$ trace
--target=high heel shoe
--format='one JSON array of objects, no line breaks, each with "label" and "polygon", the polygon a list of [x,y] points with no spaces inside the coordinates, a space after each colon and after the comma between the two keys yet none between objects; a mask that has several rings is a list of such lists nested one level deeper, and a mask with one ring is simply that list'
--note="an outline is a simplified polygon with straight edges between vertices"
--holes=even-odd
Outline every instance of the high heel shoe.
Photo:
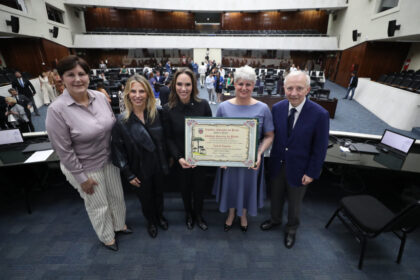
[{"label": "high heel shoe", "polygon": [[244,226],[241,225],[240,227],[242,231],[242,232],[246,232],[248,228],[248,225]]},{"label": "high heel shoe", "polygon": [[224,232],[227,232],[231,230],[232,229],[232,225],[227,225],[225,222],[224,227]]},{"label": "high heel shoe", "polygon": [[118,245],[116,239],[113,244],[106,245],[104,242],[103,244],[107,249],[114,251],[118,251]]}]

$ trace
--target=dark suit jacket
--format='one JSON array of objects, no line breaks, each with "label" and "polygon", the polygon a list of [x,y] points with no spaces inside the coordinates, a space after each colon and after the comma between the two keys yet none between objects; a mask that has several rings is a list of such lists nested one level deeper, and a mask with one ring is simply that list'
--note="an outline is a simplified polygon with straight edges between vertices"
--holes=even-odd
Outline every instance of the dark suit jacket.
[{"label": "dark suit jacket", "polygon": [[17,104],[21,105],[23,107],[28,118],[31,119],[31,113],[29,109],[28,110],[28,105],[31,101],[29,98],[22,94],[18,94],[17,100]]},{"label": "dark suit jacket", "polygon": [[159,96],[161,103],[162,108],[164,105],[168,103],[169,96],[170,92],[170,89],[166,86],[161,86],[160,89]]},{"label": "dark suit jacket", "polygon": [[164,84],[163,83],[165,79],[165,77],[163,76],[158,76],[160,77],[155,76],[156,82],[160,84]]},{"label": "dark suit jacket", "polygon": [[352,81],[348,83],[350,84],[349,87],[352,88],[356,88],[358,84],[358,78],[359,77],[356,76],[352,77],[353,79],[350,78],[350,81]]},{"label": "dark suit jacket", "polygon": [[273,105],[272,110],[273,119],[275,130],[275,136],[270,157],[270,173],[272,177],[276,176],[280,170],[283,163],[285,163],[286,173],[287,180],[290,186],[302,186],[302,178],[304,174],[315,179],[319,178],[327,151],[329,134],[329,114],[324,108],[308,99],[305,103],[295,125],[290,137],[287,137],[287,124],[289,105],[289,100],[284,100]]},{"label": "dark suit jacket", "polygon": [[32,96],[36,94],[36,91],[34,87],[30,81],[24,78],[23,79],[24,86],[22,87],[18,80],[16,78],[12,83],[12,87],[16,89],[20,95],[21,94],[22,94],[26,96],[30,99],[31,99],[34,97]]}]

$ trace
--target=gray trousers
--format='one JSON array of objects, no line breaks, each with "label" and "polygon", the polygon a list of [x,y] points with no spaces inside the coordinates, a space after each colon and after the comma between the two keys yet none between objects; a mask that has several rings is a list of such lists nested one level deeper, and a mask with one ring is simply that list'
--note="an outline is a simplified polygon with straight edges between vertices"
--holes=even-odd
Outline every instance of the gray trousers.
[{"label": "gray trousers", "polygon": [[283,165],[279,173],[275,177],[271,179],[271,221],[274,223],[282,223],[283,209],[286,198],[288,202],[288,221],[286,225],[285,231],[288,233],[296,233],[298,227],[300,222],[299,220],[302,201],[306,191],[307,186],[290,186],[286,179],[285,166]]}]

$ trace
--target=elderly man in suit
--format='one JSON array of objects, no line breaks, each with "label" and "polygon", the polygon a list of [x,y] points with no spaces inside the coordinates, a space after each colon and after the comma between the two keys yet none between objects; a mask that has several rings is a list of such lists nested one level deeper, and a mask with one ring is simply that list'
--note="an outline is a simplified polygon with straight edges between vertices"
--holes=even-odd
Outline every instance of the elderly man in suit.
[{"label": "elderly man in suit", "polygon": [[300,210],[303,198],[309,184],[320,176],[328,145],[329,131],[329,114],[323,107],[305,98],[310,90],[310,77],[302,71],[293,71],[285,77],[284,84],[286,99],[275,104],[272,109],[273,120],[275,129],[275,136],[272,147],[270,158],[271,192],[271,218],[261,224],[261,230],[268,230],[281,224],[284,201],[288,200],[288,221],[286,225],[284,243],[287,248],[292,248],[295,242],[296,232],[299,225]]},{"label": "elderly man in suit", "polygon": [[39,116],[38,108],[36,107],[33,96],[37,93],[34,87],[30,81],[22,77],[21,73],[18,71],[16,71],[15,74],[16,79],[12,82],[12,87],[16,89],[17,90],[19,94],[25,95],[31,102],[34,109],[35,115]]}]

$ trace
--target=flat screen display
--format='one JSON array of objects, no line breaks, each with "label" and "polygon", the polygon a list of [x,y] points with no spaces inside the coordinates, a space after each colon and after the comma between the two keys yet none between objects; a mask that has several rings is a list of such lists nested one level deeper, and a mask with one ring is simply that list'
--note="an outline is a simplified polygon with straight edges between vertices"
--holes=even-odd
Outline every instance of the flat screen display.
[{"label": "flat screen display", "polygon": [[415,140],[415,139],[405,136],[395,132],[389,130],[385,130],[381,140],[381,144],[383,144],[397,150],[407,154],[409,151]]},{"label": "flat screen display", "polygon": [[0,130],[0,145],[19,143],[25,142],[24,141],[20,132],[19,129],[10,129],[8,130]]}]

